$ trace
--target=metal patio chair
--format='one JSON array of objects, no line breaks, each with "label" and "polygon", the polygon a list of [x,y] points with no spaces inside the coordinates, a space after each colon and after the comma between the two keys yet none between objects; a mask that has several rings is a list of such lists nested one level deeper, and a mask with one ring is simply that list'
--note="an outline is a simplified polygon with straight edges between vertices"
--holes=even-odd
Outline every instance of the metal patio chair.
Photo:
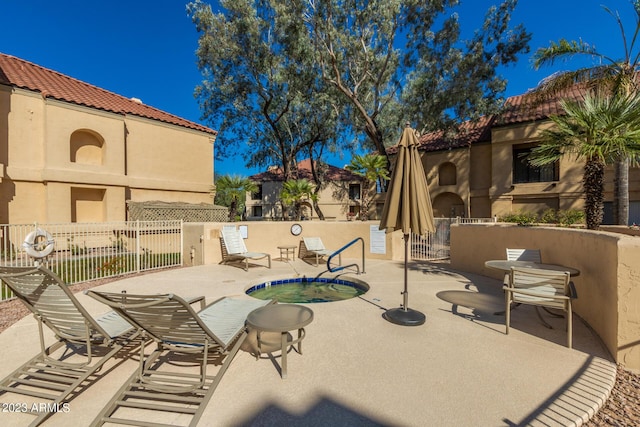
[{"label": "metal patio chair", "polygon": [[538,308],[550,308],[563,310],[566,314],[567,324],[567,346],[572,349],[572,299],[577,296],[570,281],[570,274],[565,272],[531,268],[520,268],[512,267],[509,276],[509,284],[503,287],[505,294],[505,302],[506,306],[505,317],[506,334],[509,334],[511,315],[510,307],[512,303],[536,305],[536,312],[541,321],[546,324],[540,314]]},{"label": "metal patio chair", "polygon": [[536,249],[519,249],[507,248],[506,251],[507,260],[514,261],[527,261],[537,263],[541,263],[541,254],[540,250]]}]

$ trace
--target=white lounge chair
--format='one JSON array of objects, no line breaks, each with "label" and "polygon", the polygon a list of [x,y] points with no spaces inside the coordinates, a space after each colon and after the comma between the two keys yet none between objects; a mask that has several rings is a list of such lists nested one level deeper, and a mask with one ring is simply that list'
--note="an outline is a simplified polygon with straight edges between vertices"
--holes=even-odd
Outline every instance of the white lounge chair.
[{"label": "white lounge chair", "polygon": [[245,271],[248,271],[249,264],[249,260],[257,260],[265,258],[268,258],[268,268],[271,268],[271,258],[270,254],[255,252],[249,252],[246,247],[242,236],[239,230],[235,229],[222,229],[222,236],[220,240],[221,244],[222,259],[221,264],[224,264],[232,262],[243,262]]},{"label": "white lounge chair", "polygon": [[[315,260],[315,266],[319,265],[320,258],[327,256],[331,256],[336,251],[327,249],[324,245],[320,237],[304,237],[300,243],[299,254],[299,259],[314,258]],[[341,265],[341,254],[338,253],[339,265]]]}]

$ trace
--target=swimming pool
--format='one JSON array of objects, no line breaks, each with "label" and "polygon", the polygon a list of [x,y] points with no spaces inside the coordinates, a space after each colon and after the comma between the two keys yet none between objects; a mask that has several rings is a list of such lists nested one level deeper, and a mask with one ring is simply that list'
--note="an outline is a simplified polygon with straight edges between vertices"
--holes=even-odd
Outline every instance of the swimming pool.
[{"label": "swimming pool", "polygon": [[246,290],[246,294],[259,299],[275,299],[281,303],[315,303],[339,301],[356,297],[365,293],[369,290],[369,285],[360,280],[351,278],[348,280],[333,278],[312,278],[302,277],[288,279],[274,280],[255,285]]}]

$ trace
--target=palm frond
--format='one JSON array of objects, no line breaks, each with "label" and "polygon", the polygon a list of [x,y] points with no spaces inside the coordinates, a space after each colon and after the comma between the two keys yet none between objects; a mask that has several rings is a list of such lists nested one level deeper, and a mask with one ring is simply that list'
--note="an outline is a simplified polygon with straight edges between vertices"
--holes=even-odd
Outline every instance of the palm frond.
[{"label": "palm frond", "polygon": [[575,98],[577,94],[593,91],[608,93],[616,92],[626,81],[617,68],[612,65],[602,65],[598,66],[581,68],[577,70],[560,72],[554,74],[541,81],[536,88],[529,92],[527,101],[531,108],[535,108],[541,104],[552,99],[565,98]]},{"label": "palm frond", "polygon": [[549,46],[547,47],[537,49],[532,58],[534,68],[538,69],[543,65],[553,65],[556,60],[570,60],[573,56],[583,54],[593,56],[600,56],[595,47],[581,40],[576,41],[572,40],[561,39],[557,42],[551,42]]},{"label": "palm frond", "polygon": [[620,159],[629,158],[633,161],[640,161],[640,94],[633,94],[628,96],[614,95],[608,96],[598,92],[587,92],[582,101],[566,100],[560,101],[565,114],[551,117],[555,127],[542,132],[542,139],[540,145],[532,150],[527,159],[532,166],[541,166],[558,160],[565,155],[573,155],[577,158],[600,161],[606,164],[611,164]]}]

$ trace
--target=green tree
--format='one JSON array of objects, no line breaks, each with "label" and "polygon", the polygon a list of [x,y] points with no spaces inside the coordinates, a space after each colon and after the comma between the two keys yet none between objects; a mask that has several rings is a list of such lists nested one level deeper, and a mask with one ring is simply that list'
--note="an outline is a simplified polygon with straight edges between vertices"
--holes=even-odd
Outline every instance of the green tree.
[{"label": "green tree", "polygon": [[[497,74],[497,67],[515,62],[518,53],[527,52],[530,36],[521,25],[509,29],[510,14],[517,4],[517,0],[506,0],[498,7],[490,7],[481,28],[468,40],[462,40],[457,14],[450,11],[459,2],[450,0],[316,0],[309,1],[305,16],[316,57],[316,62],[325,80],[342,100],[335,103],[345,106],[343,113],[347,116],[356,137],[363,129],[370,146],[386,157],[386,147],[408,116],[417,121],[422,132],[440,129],[444,126],[494,112],[503,101],[501,95],[506,87],[506,81]],[[404,37],[406,41],[404,49],[400,48]]]},{"label": "green tree", "polygon": [[583,102],[565,100],[560,103],[566,114],[550,117],[556,127],[543,131],[541,144],[532,149],[529,160],[532,165],[540,166],[557,161],[564,155],[586,160],[583,177],[583,183],[585,194],[585,213],[587,228],[596,229],[600,226],[603,216],[604,166],[614,162],[622,155],[635,161],[640,154],[640,95],[627,96],[617,95],[605,95],[588,91]]},{"label": "green tree", "polygon": [[247,192],[255,192],[258,190],[258,186],[252,181],[245,177],[234,175],[224,175],[219,177],[216,183],[216,191],[215,202],[223,206],[228,206],[229,210],[229,221],[234,222],[238,215],[239,209],[244,207],[244,204]]},{"label": "green tree", "polygon": [[300,220],[302,215],[303,205],[305,203],[312,202],[316,200],[318,196],[314,192],[314,187],[307,179],[300,179],[296,180],[289,180],[284,182],[282,191],[280,196],[285,206],[293,206],[294,210],[294,216],[296,220]]},{"label": "green tree", "polygon": [[510,16],[518,1],[506,0],[499,6],[490,7],[480,29],[468,41],[461,38],[457,14],[451,12],[457,0],[219,0],[221,13],[214,13],[210,7],[198,0],[188,5],[188,10],[200,35],[197,54],[204,79],[196,91],[204,115],[220,133],[217,156],[235,154],[240,143],[248,147],[247,161],[249,166],[282,165],[286,179],[290,179],[297,155],[311,144],[327,144],[335,150],[350,143],[367,145],[386,157],[386,146],[393,142],[398,130],[409,116],[420,122],[423,130],[436,130],[442,125],[490,113],[500,104],[506,81],[497,75],[497,68],[515,62],[518,53],[527,52],[530,36],[522,26],[509,27]]},{"label": "green tree", "polygon": [[[197,53],[199,68],[205,78],[195,91],[204,116],[220,133],[215,156],[221,158],[243,154],[248,167],[263,167],[275,164],[281,166],[286,179],[291,179],[298,154],[312,144],[337,144],[341,127],[338,110],[331,103],[331,88],[327,88],[314,66],[304,23],[299,17],[303,14],[305,2],[240,0],[220,0],[220,13],[214,13],[211,6],[198,0],[189,4],[187,9],[200,35]],[[241,152],[238,147],[247,148]]]},{"label": "green tree", "polygon": [[[640,69],[640,49],[636,44],[640,29],[640,1],[632,0],[635,17],[635,28],[628,37],[620,15],[603,6],[604,10],[613,17],[619,28],[621,35],[621,50],[614,54],[606,54],[597,50],[594,46],[582,40],[572,41],[561,39],[557,42],[551,42],[548,47],[540,48],[536,51],[533,57],[534,67],[537,69],[544,65],[552,65],[558,60],[568,60],[576,56],[588,56],[593,58],[595,65],[581,68],[576,70],[559,73],[544,81],[535,91],[537,102],[557,95],[578,83],[584,84],[588,88],[597,88],[602,91],[626,96],[638,93],[638,82],[635,76]],[[614,196],[613,200],[614,210],[614,220],[615,224],[628,225],[629,200],[628,181],[629,159],[621,152],[615,162]]]},{"label": "green tree", "polygon": [[319,200],[319,193],[325,186],[325,173],[328,165],[320,160],[315,160],[316,158],[321,160],[325,144],[319,144],[311,144],[309,147],[309,152],[310,168],[315,186],[313,191],[315,196],[311,199],[312,201],[313,207],[320,220],[325,220],[324,214],[318,202]]},{"label": "green tree", "polygon": [[389,174],[386,165],[386,159],[382,156],[374,154],[368,154],[364,155],[354,155],[350,163],[346,168],[363,178],[361,199],[360,206],[360,219],[364,221],[369,219],[369,215],[372,198],[370,194],[371,188],[375,185],[378,180],[389,180]]}]

